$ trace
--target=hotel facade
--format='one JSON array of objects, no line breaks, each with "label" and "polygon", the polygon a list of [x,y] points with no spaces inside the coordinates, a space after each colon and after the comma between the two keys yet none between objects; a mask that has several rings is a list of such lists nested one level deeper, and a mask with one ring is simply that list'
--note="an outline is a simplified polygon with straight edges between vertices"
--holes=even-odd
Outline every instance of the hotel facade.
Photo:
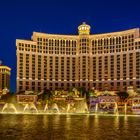
[{"label": "hotel facade", "polygon": [[10,82],[11,68],[10,68],[7,66],[2,65],[2,63],[0,60],[0,96],[2,94],[6,94],[7,91],[10,91]]},{"label": "hotel facade", "polygon": [[70,90],[74,88],[85,87],[87,91],[93,87],[99,90],[125,90],[129,86],[133,86],[136,90],[136,88],[140,88],[140,33],[138,28],[123,31],[101,34],[90,34],[90,26],[84,23],[78,27],[78,35],[62,35],[41,33],[37,32],[33,32],[32,39],[30,40],[25,40],[17,39],[16,42],[17,68],[17,92],[25,90],[41,91],[46,88],[51,90],[62,89],[66,90]]}]

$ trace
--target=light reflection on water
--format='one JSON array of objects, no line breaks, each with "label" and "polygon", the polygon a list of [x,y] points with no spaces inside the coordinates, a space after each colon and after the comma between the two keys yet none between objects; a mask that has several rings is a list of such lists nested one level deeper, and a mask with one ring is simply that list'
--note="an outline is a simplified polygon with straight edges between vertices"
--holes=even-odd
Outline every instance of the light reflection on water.
[{"label": "light reflection on water", "polygon": [[119,116],[115,116],[117,117],[114,117],[114,125],[113,123],[114,127],[114,128],[119,129]]},{"label": "light reflection on water", "polygon": [[94,140],[98,139],[98,140],[102,139],[107,140],[124,140],[122,139],[132,140],[139,139],[140,135],[140,117],[117,116],[102,116],[94,115],[96,116],[88,115],[8,115],[4,114],[6,115],[0,115],[0,139],[4,139],[5,140],[9,139],[11,140],[15,139],[20,140],[51,140],[49,139],[58,140]]}]

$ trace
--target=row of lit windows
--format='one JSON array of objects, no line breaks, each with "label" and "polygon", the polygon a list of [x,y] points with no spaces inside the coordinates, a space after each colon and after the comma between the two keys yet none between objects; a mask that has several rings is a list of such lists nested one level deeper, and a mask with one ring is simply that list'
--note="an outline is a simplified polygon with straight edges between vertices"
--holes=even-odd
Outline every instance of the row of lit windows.
[{"label": "row of lit windows", "polygon": [[[110,79],[111,77],[111,80],[114,80],[114,73],[113,68],[110,73],[110,74],[109,76],[108,73],[107,69],[103,74],[101,70],[98,72],[98,77],[97,74],[93,75],[97,78],[90,79],[89,76],[89,72],[87,78],[86,76],[86,72],[84,71],[83,70],[81,74],[79,74],[79,78],[78,79],[74,76],[76,76],[75,73],[72,73],[71,78],[70,75],[70,71],[67,70],[66,78],[65,76],[64,78],[64,73],[60,73],[62,74],[60,75],[57,74],[59,73],[55,73],[54,75],[53,74],[52,70],[49,74],[49,75],[48,79],[52,80],[53,78],[53,76],[55,80],[57,81],[58,79],[62,80],[62,82],[65,78],[67,81],[71,80],[75,81],[76,80],[80,80],[80,79],[84,80],[88,79],[89,80],[93,80],[95,81],[97,79],[100,81],[104,80],[102,79],[106,80]],[[124,81],[126,78],[126,69],[123,69],[123,74],[121,78],[119,73],[119,75],[117,75],[117,80],[120,80],[122,77]],[[41,80],[41,75],[43,73],[39,73],[41,74],[36,77],[37,78],[33,77],[30,77],[30,78],[34,79],[38,78],[36,79]],[[127,77],[130,79],[134,79],[133,78],[133,74],[131,70],[129,74],[130,75],[132,74],[132,76]],[[30,79],[29,78],[29,76],[26,72],[26,79]],[[140,77],[140,73],[137,72],[136,75],[138,77]],[[42,78],[45,80],[48,78],[46,77]],[[20,74],[20,79],[22,79],[23,78]],[[82,73],[82,78],[81,76]],[[57,77],[59,76],[59,78]],[[110,78],[109,77],[110,75]]]},{"label": "row of lit windows", "polygon": [[37,42],[38,40],[38,45],[51,46],[69,46],[76,47],[76,41],[74,40],[64,40],[58,39],[60,40],[56,39],[46,39],[38,38]]},{"label": "row of lit windows", "polygon": [[0,73],[7,73],[8,72],[9,74],[10,71],[6,69],[0,68]]},{"label": "row of lit windows", "polygon": [[92,41],[92,46],[97,46],[112,45],[126,43],[135,41],[134,40],[134,35],[130,35],[127,37],[128,36],[123,37],[125,36],[121,37],[111,38],[101,39],[97,39]]},{"label": "row of lit windows", "polygon": [[[29,90],[29,89],[41,91],[43,89],[41,88],[48,87],[52,90],[53,89],[57,89],[66,87],[66,89],[70,89],[70,88],[72,89],[74,87],[87,87],[89,88],[94,87],[100,89],[105,89],[106,87],[105,88],[105,83],[91,83],[93,84],[87,83],[53,83],[49,82],[49,83],[44,82],[46,83],[36,82],[31,82],[31,85],[29,85],[29,82],[25,82],[25,86],[23,86],[23,82],[21,81],[19,81],[19,90]],[[113,88],[119,89],[122,88],[126,88],[128,86],[133,86],[137,88],[140,88],[140,81],[136,81],[136,83],[132,81],[128,81],[126,82],[109,82],[107,83],[108,87],[112,89]]]},{"label": "row of lit windows", "polygon": [[[111,55],[111,58],[107,56],[105,56],[104,65],[105,70],[105,74],[107,74],[108,66],[108,62],[110,58],[110,63],[112,68],[111,69],[113,72],[113,61],[115,65],[114,58],[114,57],[115,56]],[[133,77],[133,53],[130,53],[129,56],[129,73],[131,80]],[[117,73],[117,79],[120,79],[120,55],[117,55],[117,61],[116,65]],[[85,74],[86,72],[85,66],[86,67],[86,58],[84,55],[82,62],[82,75],[84,80],[86,76]],[[19,66],[19,71],[20,77],[23,77],[23,54],[21,54],[20,57],[21,58]],[[126,54],[123,54],[122,59],[123,57],[123,78],[126,78]],[[26,78],[29,78],[29,54],[26,54],[26,72]],[[35,55],[32,55],[32,77],[34,80],[35,76]],[[38,79],[41,79],[41,56],[39,56],[38,59]],[[102,70],[102,57],[99,57],[99,61],[98,63],[99,67],[99,77],[101,77],[100,71]],[[61,67],[62,71],[61,72],[63,78],[64,76],[63,70],[64,72],[64,57],[62,57],[61,60]],[[50,74],[51,78],[52,76],[53,66],[52,68],[53,57],[50,57]],[[66,65],[67,63],[67,69],[70,70],[69,63],[70,65],[70,57],[68,57],[67,60]],[[136,54],[136,65],[138,61],[137,57],[138,58],[140,55],[140,54],[138,51]],[[95,60],[98,59],[97,57],[96,59],[94,59],[93,64],[94,68],[92,69],[95,70],[96,68],[96,66],[94,64],[96,63]],[[75,58],[73,58],[72,65],[75,70],[74,62],[75,64]],[[97,74],[93,72],[95,76],[96,75]],[[137,71],[137,76],[139,76],[138,73]],[[79,60],[79,64],[80,66],[80,62]],[[74,73],[71,75],[75,75]],[[93,78],[95,81],[95,77]],[[58,60],[57,63],[55,64],[58,64]],[[58,59],[58,57],[55,58]],[[68,70],[67,73],[69,73]],[[46,59],[45,62],[46,64]],[[89,62],[88,59],[87,61]],[[89,58],[88,56],[87,58]],[[47,57],[46,58],[47,60]],[[137,65],[136,66],[137,68]]]},{"label": "row of lit windows", "polygon": [[[33,48],[21,46],[20,48],[19,46],[19,50],[29,51],[33,51],[34,49],[35,52],[39,50],[43,51],[41,50],[48,50],[46,51],[53,50],[58,50],[58,51],[63,49],[66,50],[76,50],[76,47],[62,47],[64,46],[59,47],[55,47],[51,46],[47,47],[37,46]],[[97,46],[92,46],[93,49],[98,50],[96,49],[100,50],[105,49],[110,49],[119,48],[117,47],[122,48],[120,47],[124,48],[122,47],[133,46],[134,44],[135,43],[131,43],[127,44],[124,45],[123,44],[121,45],[122,44],[118,45],[105,46],[107,45],[101,46],[99,46],[95,47]],[[85,43],[83,43],[79,46],[89,46],[89,44]],[[134,45],[138,47],[140,46],[140,45]]]},{"label": "row of lit windows", "polygon": [[[31,57],[32,55],[32,59],[29,59],[29,54],[26,54],[26,56],[24,58],[23,55],[24,54],[20,54],[19,61],[19,65],[21,65],[22,67],[23,63],[23,57],[24,59],[25,59],[25,63],[27,64],[31,62],[30,61],[33,63],[34,63],[37,61],[36,57],[37,59],[38,57],[38,64],[40,64],[43,58],[41,55],[34,55],[30,54]],[[48,63],[47,62],[47,61],[51,61],[50,62],[51,66],[53,63],[54,62],[55,62],[57,65],[59,61],[54,61],[53,62],[53,59],[55,60],[59,58],[60,59],[63,61],[63,63],[60,64],[64,64],[64,58],[64,57],[60,56],[61,57],[56,57],[48,56],[50,57],[44,56],[44,64]],[[113,59],[113,61],[115,56],[118,58],[122,57],[120,56],[122,55],[109,55],[111,56],[106,56],[92,57],[93,58],[100,59],[105,57],[106,59],[106,57],[111,60]],[[79,62],[80,62],[80,58],[82,58],[82,63],[86,62],[85,58],[88,58],[86,59],[90,60],[90,57],[86,56],[84,56],[80,57],[82,56],[78,57],[79,58]],[[132,56],[132,60],[134,57],[138,57],[140,54],[139,52],[136,52],[137,55],[133,55],[133,53],[129,53],[129,60]],[[65,58],[67,61],[68,62],[70,62],[71,58],[73,59],[72,60],[76,59],[76,57],[65,57]],[[126,54],[123,54],[122,58],[127,56],[126,55]],[[50,58],[50,60],[49,59],[47,58]],[[126,62],[125,60],[124,62]]]},{"label": "row of lit windows", "polygon": [[[100,60],[98,64],[100,65],[101,62],[100,61],[104,61],[102,59],[104,58],[106,59],[107,58],[109,59],[105,60],[105,62],[110,60],[112,62],[110,63],[115,63],[114,60],[114,55],[111,55],[111,57],[105,56],[106,57],[102,56],[98,57],[100,58],[96,57],[94,57],[92,58],[100,59],[102,60]],[[87,61],[84,59],[84,57],[82,57],[82,67],[84,67],[84,66],[88,60],[89,63],[90,59],[89,57],[86,57],[87,59]],[[129,62],[132,63],[133,63],[133,57],[134,57],[132,53],[129,54]],[[41,67],[41,63],[42,59],[41,61],[41,55],[39,59],[38,57],[38,67],[42,68]],[[31,63],[32,61],[32,67],[34,66],[35,68],[35,62],[36,62],[34,58],[36,57],[32,57]],[[19,68],[23,68],[23,59],[20,59],[20,61]],[[30,62],[28,57],[26,57],[26,67],[29,67],[29,62]],[[66,60],[67,60],[66,64],[69,65],[70,63],[70,57],[67,57]],[[52,57],[50,57],[51,59],[49,60],[50,64],[50,66],[54,64],[53,61]],[[73,58],[72,61],[72,65],[75,65],[76,58]],[[61,64],[61,66],[64,66],[64,60],[62,56],[61,61],[62,59]],[[120,61],[120,55],[117,55],[117,61],[121,62]],[[57,62],[55,59],[54,63],[55,61],[55,65],[59,65],[60,64],[58,60]],[[47,61],[47,56],[45,60],[44,58],[44,65],[46,65]],[[126,54],[123,54],[122,58],[127,58],[126,57]],[[126,61],[128,58],[126,59],[124,59],[123,62],[124,63],[128,62]],[[80,62],[81,60],[79,59],[79,66],[81,62]],[[108,66],[108,63],[104,63],[107,64]],[[138,57],[138,55],[135,56]]]},{"label": "row of lit windows", "polygon": [[[100,54],[105,53],[114,53],[123,51],[126,52],[124,51],[129,51],[134,50],[134,48],[135,47],[131,46],[128,48],[125,47],[121,48],[121,46],[117,46],[119,47],[116,46],[116,49],[114,48],[107,49],[103,49],[102,47],[97,48],[99,49],[93,48],[92,50],[92,54],[96,54],[96,53]],[[140,47],[137,47],[136,49],[140,49]]]},{"label": "row of lit windows", "polygon": [[1,86],[0,84],[0,89],[4,89],[6,86],[9,90],[10,83],[9,85],[10,76],[5,73],[4,74],[0,73],[0,80]]},{"label": "row of lit windows", "polygon": [[[100,47],[96,48],[94,47],[92,48],[92,52],[93,54],[100,53],[98,54],[107,53],[111,53],[125,51],[132,50],[137,49],[135,50],[140,49],[140,46],[135,46],[137,47],[131,46],[129,48],[127,47],[122,47],[122,49],[120,44],[120,46],[116,46],[116,48],[114,47],[111,48],[107,47],[106,48]],[[70,48],[66,48],[65,50],[65,48],[61,48],[60,50],[57,48],[53,49],[55,48],[50,47],[50,48],[49,50],[45,50],[39,49],[36,51],[35,49],[33,52],[43,53],[56,54],[65,54],[70,55],[68,54],[76,55],[76,49],[71,48],[70,50]],[[81,46],[80,49],[80,53],[89,53],[90,51],[89,47],[85,46]],[[25,51],[30,51],[29,49]]]},{"label": "row of lit windows", "polygon": [[[130,51],[135,49],[137,49],[135,50],[140,49],[140,44],[139,46],[135,46],[134,48],[133,43],[132,43],[130,44],[128,45],[130,46],[122,45],[112,46],[108,47],[110,46],[102,47],[101,46],[97,47],[93,46],[92,49],[92,54],[97,54],[108,53],[112,53],[124,51],[124,52],[126,51]],[[42,47],[38,46],[38,48],[33,50],[30,50],[30,48],[23,48],[19,47],[19,50],[25,51],[29,51],[41,53],[56,54],[64,54],[68,55],[73,54],[71,55],[76,55],[76,48],[62,48],[64,47],[59,48],[49,47],[46,49],[42,49]],[[87,44],[82,46],[81,46],[79,50],[79,53],[89,53],[90,51],[90,49],[88,45]]]}]

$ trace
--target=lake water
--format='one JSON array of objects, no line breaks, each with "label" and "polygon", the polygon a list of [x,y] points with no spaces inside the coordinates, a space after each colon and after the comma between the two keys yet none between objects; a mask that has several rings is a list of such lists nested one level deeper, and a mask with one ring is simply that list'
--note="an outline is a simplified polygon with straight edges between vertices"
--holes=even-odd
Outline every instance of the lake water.
[{"label": "lake water", "polygon": [[0,140],[103,140],[136,140],[140,139],[140,116],[138,117],[134,117],[128,116],[130,117],[118,116],[120,117],[114,116],[105,116],[83,115],[19,115],[1,114],[0,117]]}]

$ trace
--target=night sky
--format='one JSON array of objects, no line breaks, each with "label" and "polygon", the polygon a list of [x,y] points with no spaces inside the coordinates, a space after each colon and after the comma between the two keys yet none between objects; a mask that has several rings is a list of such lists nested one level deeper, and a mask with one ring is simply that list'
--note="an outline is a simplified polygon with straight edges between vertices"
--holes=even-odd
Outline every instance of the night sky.
[{"label": "night sky", "polygon": [[16,39],[30,39],[33,31],[40,32],[56,34],[77,34],[77,28],[84,20],[87,24],[91,25],[91,34],[124,30],[137,27],[140,28],[140,0],[81,0],[24,0],[1,0],[0,3],[0,60],[2,60],[4,65],[8,65],[12,68],[11,75],[11,91],[16,91],[16,47],[15,43]]}]

